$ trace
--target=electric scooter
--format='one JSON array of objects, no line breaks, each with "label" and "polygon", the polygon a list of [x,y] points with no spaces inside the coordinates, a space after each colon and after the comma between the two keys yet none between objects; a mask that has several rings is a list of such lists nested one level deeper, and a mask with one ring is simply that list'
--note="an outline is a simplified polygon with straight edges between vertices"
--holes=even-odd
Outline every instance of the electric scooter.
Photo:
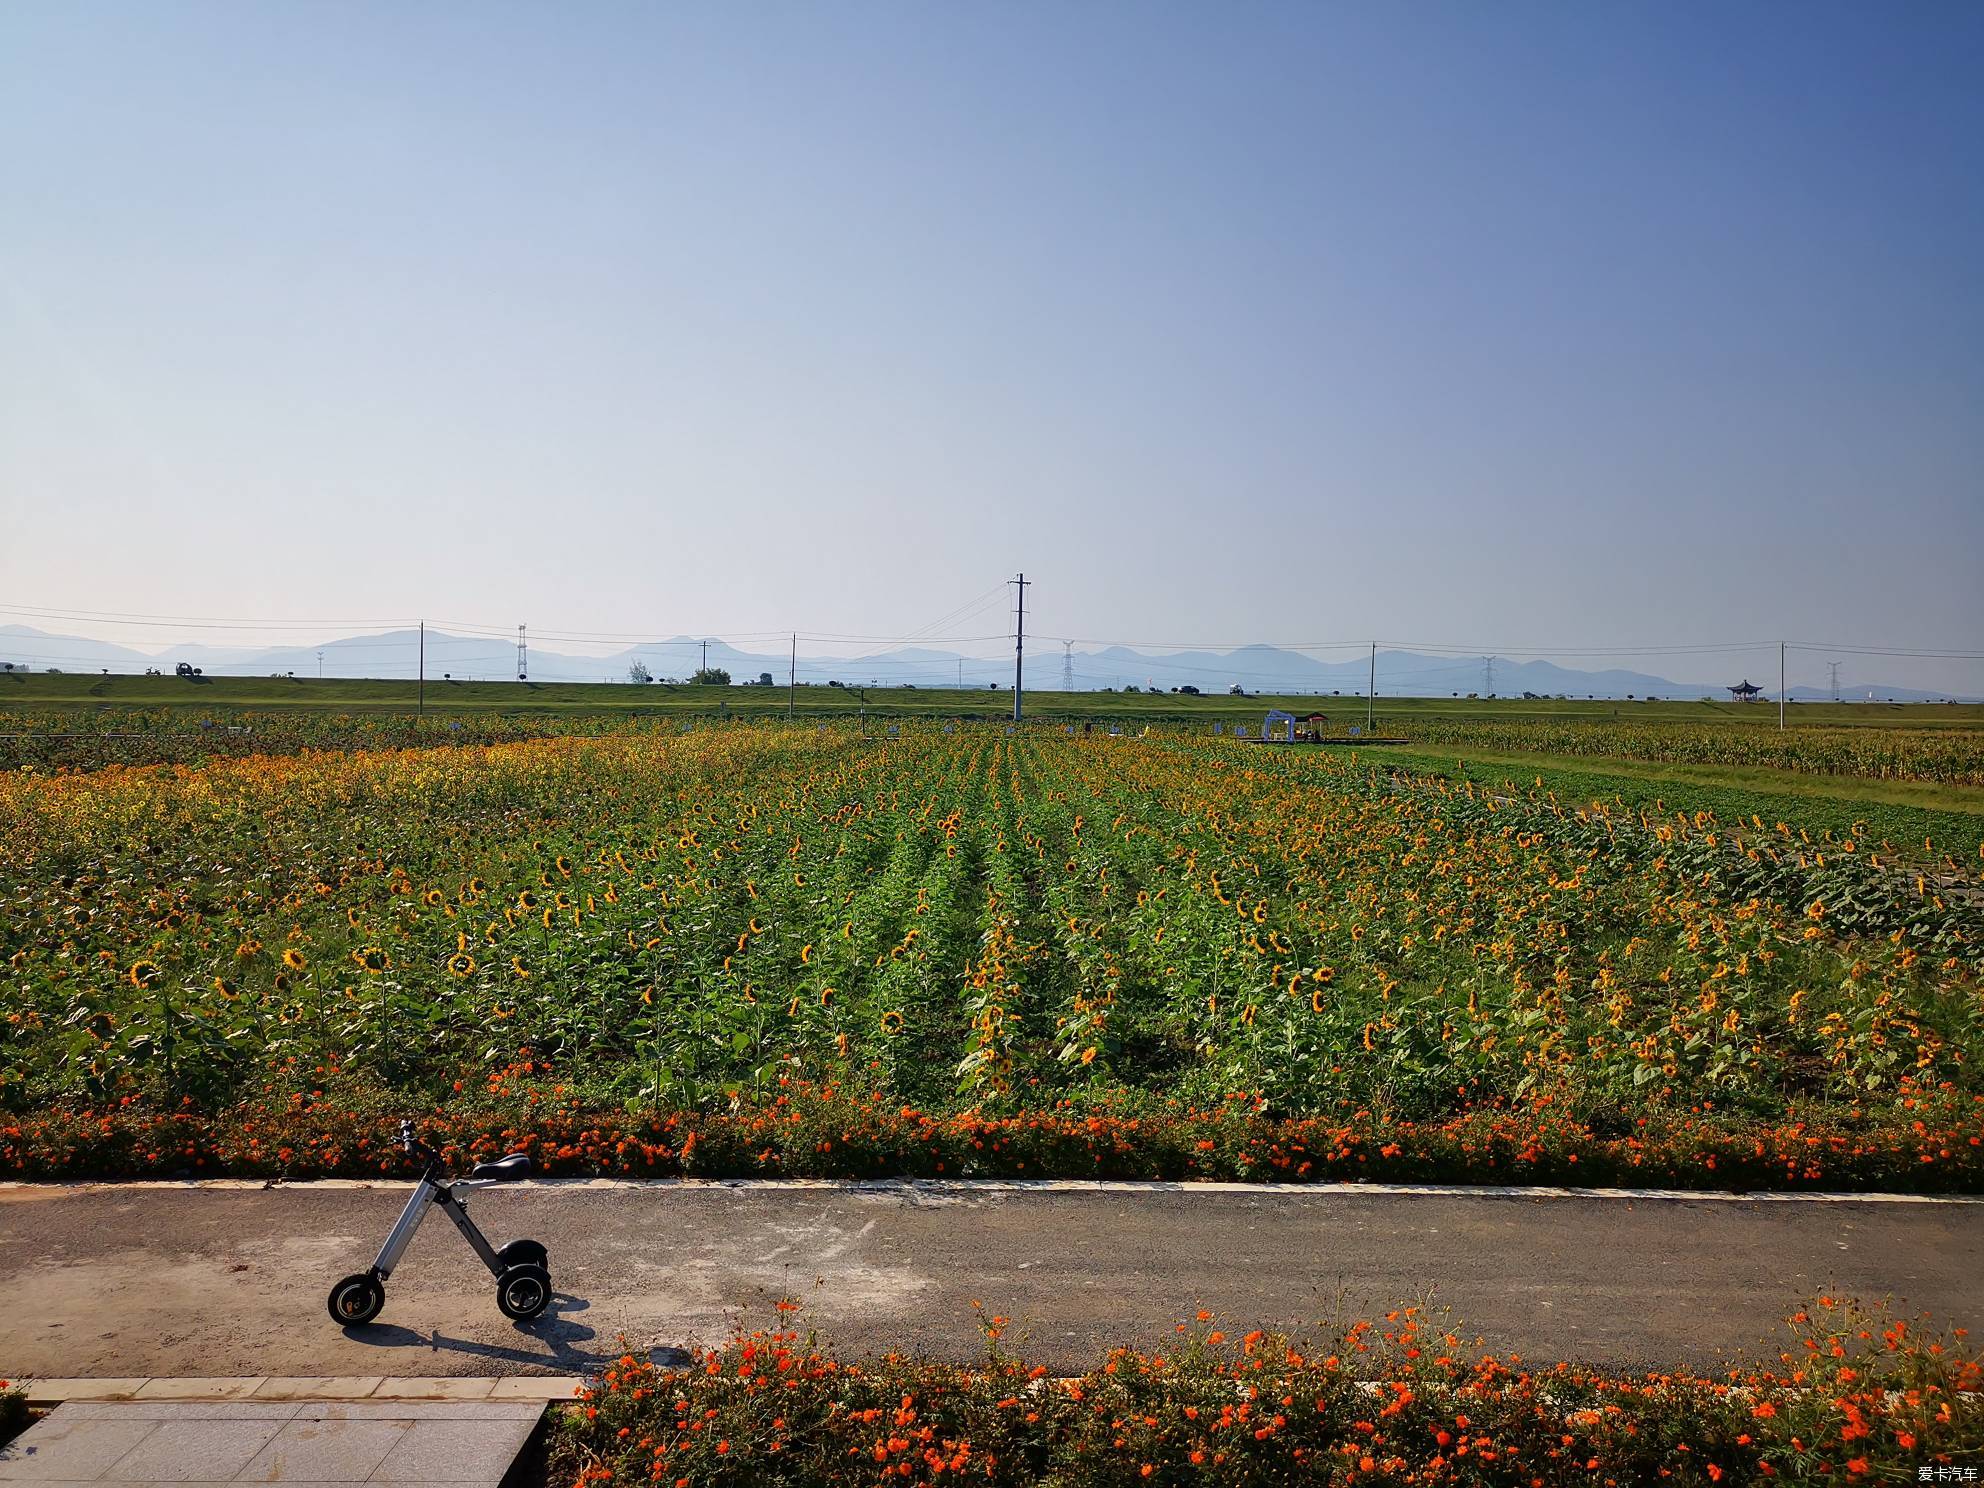
[{"label": "electric scooter", "polygon": [[401,1122],[398,1139],[407,1152],[425,1163],[419,1182],[369,1270],[340,1279],[329,1293],[328,1308],[333,1321],[344,1326],[362,1325],[377,1317],[385,1302],[384,1285],[416,1233],[431,1204],[443,1210],[496,1278],[497,1306],[506,1316],[522,1322],[537,1317],[548,1305],[553,1294],[545,1246],[532,1239],[516,1239],[495,1250],[469,1217],[461,1193],[529,1177],[532,1166],[528,1153],[520,1152],[474,1166],[468,1178],[448,1180],[438,1153],[415,1137],[412,1121]]}]

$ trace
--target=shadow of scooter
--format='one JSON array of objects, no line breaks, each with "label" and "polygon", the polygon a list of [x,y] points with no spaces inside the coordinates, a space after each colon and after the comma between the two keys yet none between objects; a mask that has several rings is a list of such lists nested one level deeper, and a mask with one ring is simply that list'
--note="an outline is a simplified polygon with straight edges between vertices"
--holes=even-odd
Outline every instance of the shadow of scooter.
[{"label": "shadow of scooter", "polygon": [[[424,1334],[397,1324],[367,1323],[347,1326],[342,1331],[351,1341],[377,1348],[421,1348],[528,1366],[552,1366],[565,1373],[594,1376],[625,1351],[625,1341],[611,1353],[585,1346],[597,1337],[594,1329],[570,1316],[590,1309],[586,1299],[560,1292],[554,1294],[550,1304],[536,1319],[513,1323],[513,1332],[543,1344],[540,1349],[448,1337],[437,1328]],[[680,1367],[691,1361],[687,1349],[659,1344],[648,1349],[657,1366]]]}]

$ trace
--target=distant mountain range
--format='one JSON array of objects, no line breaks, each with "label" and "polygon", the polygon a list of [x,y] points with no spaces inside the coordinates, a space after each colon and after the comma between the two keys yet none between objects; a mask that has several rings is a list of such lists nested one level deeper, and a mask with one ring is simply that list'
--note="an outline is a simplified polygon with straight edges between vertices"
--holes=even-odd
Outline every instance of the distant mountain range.
[{"label": "distant mountain range", "polygon": [[[0,661],[43,671],[136,673],[188,663],[211,675],[266,675],[276,673],[347,678],[413,679],[419,667],[419,634],[412,629],[346,637],[314,645],[248,649],[183,644],[153,654],[105,642],[11,625],[0,626]],[[1136,687],[1164,691],[1183,686],[1220,694],[1237,685],[1252,693],[1362,695],[1370,682],[1368,658],[1326,662],[1296,651],[1258,644],[1229,651],[1144,652],[1121,646],[1065,652],[1075,690]],[[1443,656],[1382,648],[1377,657],[1377,690],[1381,696],[1523,695],[1617,698],[1724,698],[1731,679],[1684,681],[1619,668],[1585,672],[1538,660]],[[557,682],[624,681],[637,663],[658,680],[685,678],[704,662],[725,669],[739,684],[769,673],[777,684],[787,680],[789,655],[748,653],[721,641],[675,636],[601,655],[572,654],[534,643],[528,651],[530,679]],[[950,651],[909,646],[853,657],[798,655],[795,680],[815,684],[986,688],[1011,684],[1011,660],[964,657]],[[501,636],[463,636],[430,629],[426,636],[427,677],[499,680],[516,676],[515,644]],[[1061,690],[1065,656],[1049,642],[1026,658],[1026,681],[1030,690]],[[1843,698],[1938,702],[1948,695],[1868,681],[1841,684]],[[1828,701],[1830,689],[1793,686],[1787,695],[1798,701]]]}]

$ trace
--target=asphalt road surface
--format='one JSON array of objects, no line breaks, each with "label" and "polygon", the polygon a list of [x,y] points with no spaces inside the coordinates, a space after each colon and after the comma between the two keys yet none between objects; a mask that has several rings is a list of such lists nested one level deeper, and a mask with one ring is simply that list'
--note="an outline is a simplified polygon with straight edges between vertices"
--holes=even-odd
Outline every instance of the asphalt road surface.
[{"label": "asphalt road surface", "polygon": [[898,1349],[966,1359],[981,1350],[970,1301],[1014,1319],[1004,1344],[1065,1373],[1093,1366],[1110,1345],[1160,1342],[1202,1305],[1230,1329],[1366,1316],[1415,1300],[1451,1309],[1459,1330],[1497,1352],[1623,1367],[1712,1367],[1737,1351],[1776,1350],[1784,1315],[1821,1290],[1897,1300],[1956,1324],[1984,1325],[1984,1205],[1145,1189],[1141,1191],[520,1186],[477,1195],[470,1208],[494,1242],[529,1234],[548,1245],[559,1300],[536,1323],[515,1325],[498,1313],[489,1277],[445,1217],[433,1212],[391,1281],[379,1321],[340,1330],[324,1310],[330,1282],[370,1263],[407,1190],[302,1185],[280,1189],[0,1186],[0,1376],[497,1374],[591,1369],[624,1347],[719,1343],[735,1323],[762,1324],[783,1295],[846,1356]]}]

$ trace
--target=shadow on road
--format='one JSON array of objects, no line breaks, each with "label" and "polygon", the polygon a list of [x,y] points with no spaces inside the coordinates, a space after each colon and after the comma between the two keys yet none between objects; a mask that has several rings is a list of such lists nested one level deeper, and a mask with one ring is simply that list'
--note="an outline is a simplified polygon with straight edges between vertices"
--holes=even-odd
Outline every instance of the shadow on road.
[{"label": "shadow on road", "polygon": [[[559,1292],[544,1313],[532,1321],[515,1323],[514,1332],[542,1344],[541,1349],[450,1338],[437,1329],[425,1334],[395,1324],[375,1323],[343,1328],[346,1338],[374,1348],[419,1348],[531,1366],[552,1365],[570,1374],[595,1375],[623,1351],[624,1346],[608,1353],[595,1346],[588,1347],[597,1336],[593,1328],[570,1315],[585,1312],[591,1305],[586,1299]],[[656,1344],[650,1350],[656,1364],[673,1368],[690,1362],[686,1349]]]}]

